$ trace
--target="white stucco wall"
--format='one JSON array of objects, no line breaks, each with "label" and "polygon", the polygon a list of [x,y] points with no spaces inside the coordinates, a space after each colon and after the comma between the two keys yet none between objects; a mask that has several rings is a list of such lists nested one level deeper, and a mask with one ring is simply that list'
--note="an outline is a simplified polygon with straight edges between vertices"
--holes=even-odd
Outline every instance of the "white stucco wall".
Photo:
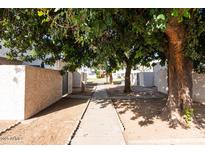
[{"label": "white stucco wall", "polygon": [[87,83],[87,73],[83,72],[81,72],[82,80],[82,82],[83,80],[86,85]]},{"label": "white stucco wall", "polygon": [[25,67],[23,66],[15,65],[17,66],[11,65],[0,65],[0,100],[1,98],[0,105],[0,120],[9,120],[24,119],[24,113],[25,89]]},{"label": "white stucco wall", "polygon": [[144,75],[141,71],[139,74],[139,84],[140,86],[144,86]]},{"label": "white stucco wall", "polygon": [[163,67],[158,64],[155,66],[154,67],[154,86],[156,86],[159,92],[165,93],[165,95],[168,91],[167,78],[167,71],[166,66],[163,66]]},{"label": "white stucco wall", "polygon": [[159,71],[157,76],[156,80],[158,80],[158,86],[157,84],[158,90],[159,91],[166,94],[168,91],[167,76],[167,70],[165,69],[163,69]]},{"label": "white stucco wall", "polygon": [[[193,100],[196,101],[201,102],[205,102],[205,74],[192,73],[193,85]],[[164,67],[156,66],[154,69],[154,83],[158,90],[159,91],[163,93],[167,94],[168,90],[167,77],[167,71],[166,67]]]},{"label": "white stucco wall", "polygon": [[205,102],[205,74],[192,73],[194,74],[192,74],[193,80],[193,100],[196,101],[201,102]]},{"label": "white stucco wall", "polygon": [[137,73],[131,73],[131,83],[133,86],[137,86],[137,82],[138,78],[137,77]]},{"label": "white stucco wall", "polygon": [[1,100],[0,107],[0,120],[23,120],[28,118],[32,116],[50,105],[54,103],[62,97],[62,77],[58,71],[51,70],[22,65],[1,65],[0,68],[0,96]]}]

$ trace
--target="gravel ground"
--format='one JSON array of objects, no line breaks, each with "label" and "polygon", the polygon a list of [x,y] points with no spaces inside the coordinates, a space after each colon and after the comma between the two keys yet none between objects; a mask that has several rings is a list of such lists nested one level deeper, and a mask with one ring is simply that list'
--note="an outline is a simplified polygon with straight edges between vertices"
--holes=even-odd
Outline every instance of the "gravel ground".
[{"label": "gravel ground", "polygon": [[132,91],[133,92],[128,93],[124,93],[123,90],[124,90],[124,86],[120,85],[109,85],[109,90],[107,91],[109,95],[109,96],[114,97],[126,97],[139,98],[137,97],[146,98],[144,99],[149,98],[165,98],[166,96],[166,95],[157,91],[156,87],[151,87],[147,88],[139,86],[133,86],[131,87]]},{"label": "gravel ground", "polygon": [[[153,99],[149,97],[151,94],[156,96],[158,95],[157,91],[153,88],[144,89],[140,87],[134,87],[135,91],[132,92],[131,95],[140,95],[140,93],[145,96],[145,99],[131,99],[133,100],[125,99],[127,100],[119,99],[112,99],[112,100],[120,118],[126,130],[123,133],[127,144],[205,144],[205,104],[194,102],[194,108],[196,119],[198,123],[194,124],[191,128],[187,129],[180,126],[175,129],[170,127],[167,116],[162,114],[162,110],[166,104],[166,96],[163,98]],[[125,96],[130,94],[122,94],[122,88],[120,87],[109,88],[109,94],[112,94],[112,96],[121,95]]]},{"label": "gravel ground", "polygon": [[87,104],[87,100],[85,99],[77,99],[63,98],[63,99],[54,104],[41,112],[35,116],[29,119],[22,122],[22,123],[8,131],[7,132],[0,135],[0,144],[30,144],[34,145],[55,144],[65,144],[67,141],[78,121]]},{"label": "gravel ground", "polygon": [[1,132],[6,129],[12,126],[13,125],[14,125],[18,122],[14,120],[0,120],[0,132]]}]

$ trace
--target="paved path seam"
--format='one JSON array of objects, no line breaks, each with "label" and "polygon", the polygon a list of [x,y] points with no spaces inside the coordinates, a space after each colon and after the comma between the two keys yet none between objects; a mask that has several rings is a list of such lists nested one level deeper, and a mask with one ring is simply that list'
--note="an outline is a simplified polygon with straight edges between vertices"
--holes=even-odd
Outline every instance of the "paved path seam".
[{"label": "paved path seam", "polygon": [[[88,102],[87,100],[87,105],[85,109],[79,117],[79,119],[75,124],[74,129],[73,129],[71,134],[70,134],[66,143],[66,145],[71,145],[71,142],[77,131],[79,127],[79,125],[80,125],[83,118],[85,114],[90,103],[92,97],[97,87],[98,86],[95,86],[94,91],[91,96],[88,96],[89,98]],[[80,95],[76,96],[78,97],[74,97],[76,98],[80,98]],[[74,98],[72,96],[69,98]]]},{"label": "paved path seam", "polygon": [[112,103],[111,99],[107,99],[109,98],[106,91],[106,85],[97,85],[97,89],[93,95],[90,102],[88,107],[74,136],[70,143],[71,144],[118,144],[125,144],[125,140],[122,132],[123,130],[122,126],[120,125],[121,123],[114,107]]}]

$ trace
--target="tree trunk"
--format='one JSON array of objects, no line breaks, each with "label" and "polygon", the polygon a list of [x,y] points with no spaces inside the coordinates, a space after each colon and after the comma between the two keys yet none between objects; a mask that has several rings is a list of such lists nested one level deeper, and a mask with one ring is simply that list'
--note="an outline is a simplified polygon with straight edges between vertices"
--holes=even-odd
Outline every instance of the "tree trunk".
[{"label": "tree trunk", "polygon": [[124,93],[128,93],[131,92],[131,85],[130,80],[131,68],[133,68],[129,65],[127,65],[125,75],[125,80]]},{"label": "tree trunk", "polygon": [[113,82],[113,77],[111,72],[109,75],[109,81],[111,85]]},{"label": "tree trunk", "polygon": [[168,49],[167,53],[168,63],[168,92],[167,107],[170,112],[170,119],[173,125],[175,125],[183,123],[182,115],[185,110],[191,110],[192,104],[192,70],[193,66],[192,65],[192,61],[184,55],[184,48],[186,35],[186,31],[184,26],[180,23],[178,22],[176,18],[173,18],[169,20],[169,21],[165,32],[168,38]]}]

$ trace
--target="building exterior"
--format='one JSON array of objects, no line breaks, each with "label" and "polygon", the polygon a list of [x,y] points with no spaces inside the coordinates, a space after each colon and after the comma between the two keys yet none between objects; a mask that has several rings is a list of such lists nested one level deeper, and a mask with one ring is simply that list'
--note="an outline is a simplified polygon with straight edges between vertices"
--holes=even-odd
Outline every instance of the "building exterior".
[{"label": "building exterior", "polygon": [[[136,69],[133,69],[132,68],[130,77],[131,83],[132,86],[137,86],[150,87],[154,86],[154,82],[153,67],[147,67],[141,66],[137,66]],[[124,69],[126,68],[118,70],[114,73],[112,73],[113,77],[113,79],[120,79],[124,80],[126,70]],[[124,83],[125,82],[121,83],[124,84]]]},{"label": "building exterior", "polygon": [[55,70],[47,69],[25,65],[0,65],[0,95],[1,99],[0,108],[0,120],[23,120],[28,118],[54,103],[58,100],[62,98],[62,77],[59,72]]},{"label": "building exterior", "polygon": [[6,54],[9,50],[3,47],[0,50],[0,75],[1,73],[0,80],[0,95],[1,99],[0,108],[0,120],[22,120],[27,119],[54,103],[60,99],[65,95],[72,93],[73,83],[73,74],[70,72],[68,72],[62,76],[58,70],[61,70],[64,64],[58,60],[54,66],[46,66],[46,68],[40,68],[42,62],[41,60],[37,60],[31,63],[23,62],[16,60],[10,61],[6,59]]}]

